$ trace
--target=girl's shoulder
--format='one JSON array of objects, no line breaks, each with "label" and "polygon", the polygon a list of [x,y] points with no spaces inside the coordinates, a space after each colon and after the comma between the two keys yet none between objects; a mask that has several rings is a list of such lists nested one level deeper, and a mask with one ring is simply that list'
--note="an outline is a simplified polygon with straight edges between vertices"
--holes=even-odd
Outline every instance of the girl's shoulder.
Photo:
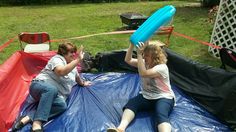
[{"label": "girl's shoulder", "polygon": [[166,64],[159,64],[153,67],[157,68],[168,69],[168,68]]},{"label": "girl's shoulder", "polygon": [[66,64],[66,61],[64,57],[58,54],[56,55],[54,55],[48,62],[48,63],[57,64],[59,63]]},{"label": "girl's shoulder", "polygon": [[50,60],[59,60],[57,59],[64,61],[65,61],[65,58],[62,56],[58,54],[54,55]]}]

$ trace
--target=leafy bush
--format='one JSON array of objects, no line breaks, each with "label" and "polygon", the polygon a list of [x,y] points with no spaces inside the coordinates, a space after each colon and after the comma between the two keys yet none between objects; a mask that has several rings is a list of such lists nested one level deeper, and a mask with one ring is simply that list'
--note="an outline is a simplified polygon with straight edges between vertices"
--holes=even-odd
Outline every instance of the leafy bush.
[{"label": "leafy bush", "polygon": [[219,6],[215,6],[209,10],[208,15],[208,22],[212,24],[214,24],[217,16],[217,11],[218,13]]},{"label": "leafy bush", "polygon": [[218,5],[213,7],[208,11],[208,21],[211,25],[212,23],[212,28],[209,29],[209,35],[211,35],[213,30],[217,15],[219,7]]}]

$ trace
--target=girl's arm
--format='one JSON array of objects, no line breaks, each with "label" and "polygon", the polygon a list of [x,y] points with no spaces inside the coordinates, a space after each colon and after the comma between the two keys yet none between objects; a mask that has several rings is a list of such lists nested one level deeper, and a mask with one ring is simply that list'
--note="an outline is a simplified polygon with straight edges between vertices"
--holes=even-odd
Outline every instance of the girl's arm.
[{"label": "girl's arm", "polygon": [[68,64],[64,66],[59,66],[55,67],[54,72],[59,76],[64,76],[71,72],[80,62],[82,60],[78,58],[72,61]]},{"label": "girl's arm", "polygon": [[84,57],[83,46],[81,46],[78,52],[78,57],[74,60],[64,66],[59,66],[55,67],[54,72],[59,76],[64,76],[71,72],[81,61],[83,58]]},{"label": "girl's arm", "polygon": [[139,52],[137,57],[138,59],[138,71],[140,76],[145,77],[150,77],[151,78],[161,76],[154,68],[147,69],[145,66],[145,64],[142,54],[139,54]]},{"label": "girl's arm", "polygon": [[140,43],[140,45],[139,43],[140,47],[141,48],[137,49],[137,53],[138,67],[138,71],[140,76],[144,77],[148,77],[152,78],[154,77],[161,76],[160,73],[157,72],[155,68],[153,68],[147,69],[145,65],[145,60],[143,58],[143,51],[145,47],[146,47],[148,43]]},{"label": "girl's arm", "polygon": [[138,64],[137,59],[132,58],[132,54],[134,46],[135,45],[131,44],[130,45],[126,53],[125,60],[125,62],[132,66],[137,67],[137,62]]},{"label": "girl's arm", "polygon": [[84,86],[87,87],[85,86],[90,86],[92,83],[90,81],[86,81],[82,79],[79,73],[77,73],[76,76],[76,82],[80,85],[84,87]]}]

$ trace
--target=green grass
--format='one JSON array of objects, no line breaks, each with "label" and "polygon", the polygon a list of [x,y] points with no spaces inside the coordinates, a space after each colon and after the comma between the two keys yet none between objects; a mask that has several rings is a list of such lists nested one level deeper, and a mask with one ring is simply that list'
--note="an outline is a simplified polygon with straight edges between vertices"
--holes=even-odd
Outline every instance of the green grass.
[{"label": "green grass", "polygon": [[[127,12],[137,12],[149,16],[159,8],[169,4],[174,5],[177,10],[173,23],[175,27],[174,31],[185,34],[203,41],[210,41],[210,36],[209,31],[211,30],[213,25],[207,24],[207,17],[208,9],[199,7],[185,7],[184,5],[189,3],[182,1],[163,1],[161,2],[147,2],[125,3],[112,3],[108,4],[104,3],[100,4],[84,4],[62,5],[38,6],[0,7],[0,45],[4,43],[21,32],[38,32],[45,31],[49,33],[52,39],[61,39],[105,32],[115,31],[123,26],[119,17],[119,14]],[[211,66],[219,67],[220,61],[212,57],[208,53],[208,47],[195,42],[172,35],[169,48],[174,51],[186,57]],[[120,35],[104,35],[81,39],[69,40],[78,45],[84,45],[85,49],[95,54],[98,52],[102,52],[127,48],[128,46],[130,34],[124,34]],[[20,49],[18,40],[16,40],[12,43],[0,53],[0,64],[1,64],[14,53]],[[57,48],[58,42],[52,43],[52,47],[55,51]],[[154,37],[157,38],[163,39],[159,35]]]}]

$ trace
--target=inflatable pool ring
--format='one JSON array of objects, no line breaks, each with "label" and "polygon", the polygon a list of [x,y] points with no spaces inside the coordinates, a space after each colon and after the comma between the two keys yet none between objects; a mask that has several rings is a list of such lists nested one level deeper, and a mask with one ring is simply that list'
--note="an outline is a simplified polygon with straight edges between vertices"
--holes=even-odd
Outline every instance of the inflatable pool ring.
[{"label": "inflatable pool ring", "polygon": [[155,32],[156,31],[163,25],[167,24],[172,18],[175,13],[176,10],[174,6],[170,5],[168,5],[158,10],[145,21],[132,35],[130,38],[131,43],[138,47],[139,47],[139,42],[144,42],[148,40]]}]

